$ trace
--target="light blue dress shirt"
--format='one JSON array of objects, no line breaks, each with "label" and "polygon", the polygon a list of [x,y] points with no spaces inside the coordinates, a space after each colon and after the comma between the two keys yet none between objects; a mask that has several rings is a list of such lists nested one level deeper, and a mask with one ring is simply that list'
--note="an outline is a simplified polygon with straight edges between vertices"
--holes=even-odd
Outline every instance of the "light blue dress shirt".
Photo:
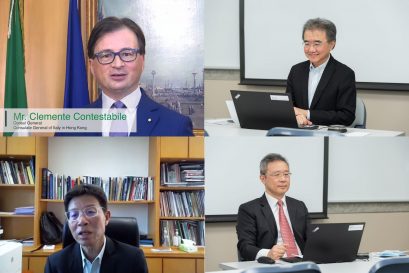
[{"label": "light blue dress shirt", "polygon": [[100,252],[97,256],[92,262],[87,259],[81,247],[80,248],[83,264],[83,273],[100,273],[101,262],[102,260],[106,244],[106,238],[104,235],[104,243],[102,248]]},{"label": "light blue dress shirt", "polygon": [[[310,63],[309,77],[308,80],[308,106],[310,107],[319,82],[321,78],[327,64],[329,60],[329,56],[328,58],[324,63],[317,67],[314,67],[312,63]],[[308,111],[307,119],[310,119],[310,112]]]}]

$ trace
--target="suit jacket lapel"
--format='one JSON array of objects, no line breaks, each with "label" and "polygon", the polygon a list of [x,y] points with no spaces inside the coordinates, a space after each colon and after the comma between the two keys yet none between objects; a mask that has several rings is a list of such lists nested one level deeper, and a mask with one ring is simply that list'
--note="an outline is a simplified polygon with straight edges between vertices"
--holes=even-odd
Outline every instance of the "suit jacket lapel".
[{"label": "suit jacket lapel", "polygon": [[286,199],[287,207],[287,208],[289,215],[292,226],[293,231],[295,230],[294,227],[296,225],[295,221],[296,217],[296,209],[291,199],[287,197]]},{"label": "suit jacket lapel", "polygon": [[70,268],[69,272],[83,272],[83,268],[82,257],[80,251],[80,246],[77,242],[73,247],[73,259],[71,259],[71,263],[69,264],[69,268]]},{"label": "suit jacket lapel", "polygon": [[114,259],[112,259],[109,257],[115,254],[115,246],[113,242],[110,238],[106,236],[106,244],[105,249],[101,263],[100,273],[109,273],[113,271],[115,267],[115,262],[118,262]]},{"label": "suit jacket lapel", "polygon": [[102,108],[102,95],[99,95],[97,99],[98,100],[96,100],[91,104],[88,106],[86,107],[89,108]]},{"label": "suit jacket lapel", "polygon": [[291,223],[294,236],[294,237],[300,248],[302,251],[304,248],[305,244],[302,238],[303,238],[302,234],[300,234],[299,235],[298,230],[300,230],[295,227],[300,223],[297,223],[296,219],[297,213],[297,208],[296,206],[290,198],[286,198],[287,206],[287,208],[289,215]]},{"label": "suit jacket lapel", "polygon": [[331,55],[330,58],[324,70],[322,75],[315,92],[312,102],[311,101],[310,109],[313,109],[319,100],[335,70],[335,63],[334,59]]},{"label": "suit jacket lapel", "polygon": [[271,231],[272,232],[270,233],[275,235],[274,240],[276,240],[278,231],[277,230],[277,224],[274,217],[273,213],[269,205],[266,197],[265,194],[260,198],[260,205],[262,213],[265,216],[266,220],[266,221]]},{"label": "suit jacket lapel", "polygon": [[159,108],[158,108],[156,103],[147,96],[141,87],[141,98],[137,108],[137,130],[136,134],[130,134],[133,135],[141,135],[146,136],[151,135],[152,130],[154,129],[160,118]]},{"label": "suit jacket lapel", "polygon": [[302,102],[301,108],[306,109],[308,109],[308,88],[309,72],[309,68],[310,62],[308,61],[306,61],[304,67],[303,66],[303,71],[301,74],[301,90],[304,90],[301,92],[302,98]]}]

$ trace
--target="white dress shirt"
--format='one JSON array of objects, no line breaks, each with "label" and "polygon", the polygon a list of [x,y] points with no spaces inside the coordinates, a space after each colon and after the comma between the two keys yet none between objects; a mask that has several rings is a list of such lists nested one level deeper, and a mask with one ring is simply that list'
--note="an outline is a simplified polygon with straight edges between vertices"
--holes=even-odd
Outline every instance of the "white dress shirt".
[{"label": "white dress shirt", "polygon": [[[265,194],[269,205],[273,213],[275,220],[277,228],[278,235],[277,240],[277,244],[283,244],[283,241],[280,230],[279,215],[278,199],[275,198],[270,195],[266,192]],[[289,215],[286,202],[286,197],[285,195],[282,199],[283,203],[283,207],[284,213],[290,226],[292,232],[293,232],[292,227],[291,221]],[[267,256],[270,249],[262,249],[257,253],[256,257],[256,261],[259,257],[263,256]],[[299,247],[296,241],[295,241],[297,248],[299,254],[301,254],[300,248]],[[286,257],[286,254],[283,256]]]},{"label": "white dress shirt", "polygon": [[[136,90],[120,100],[126,107],[125,113],[127,117],[128,131],[128,136],[132,130],[135,131],[137,106],[138,106],[141,98],[141,91],[139,86]],[[112,104],[116,101],[109,97],[102,91],[102,108],[103,113],[116,113],[118,109],[111,109]],[[108,120],[102,122],[102,136],[109,136],[112,121]]]}]

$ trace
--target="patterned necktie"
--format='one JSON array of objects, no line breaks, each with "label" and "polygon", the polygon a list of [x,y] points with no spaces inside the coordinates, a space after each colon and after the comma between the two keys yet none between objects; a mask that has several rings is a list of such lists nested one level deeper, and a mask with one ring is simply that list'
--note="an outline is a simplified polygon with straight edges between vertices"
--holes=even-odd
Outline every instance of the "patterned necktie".
[{"label": "patterned necktie", "polygon": [[[128,136],[128,127],[127,120],[113,120],[111,123],[110,131],[109,136],[115,136],[113,137],[124,136]],[[124,104],[120,101],[116,101],[116,102],[112,104],[111,109],[126,109],[126,105]]]},{"label": "patterned necktie", "polygon": [[278,200],[277,205],[278,203],[279,211],[279,220],[280,230],[283,241],[286,246],[287,244],[287,252],[286,250],[287,257],[291,257],[296,256],[299,254],[297,248],[294,237],[286,216],[285,216],[282,203],[283,203],[282,200]]}]

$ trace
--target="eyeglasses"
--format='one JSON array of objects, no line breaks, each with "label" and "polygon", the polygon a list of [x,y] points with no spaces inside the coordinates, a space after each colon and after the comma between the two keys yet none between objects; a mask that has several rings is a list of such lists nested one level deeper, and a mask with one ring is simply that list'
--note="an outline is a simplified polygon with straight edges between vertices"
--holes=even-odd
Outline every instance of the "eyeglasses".
[{"label": "eyeglasses", "polygon": [[105,65],[105,64],[109,64],[113,62],[116,56],[120,56],[118,57],[124,62],[130,62],[134,61],[137,57],[138,53],[140,53],[140,49],[125,48],[117,52],[112,52],[114,51],[108,50],[102,51],[94,54],[94,58],[96,57],[99,63]]},{"label": "eyeglasses", "polygon": [[68,221],[72,222],[77,221],[80,215],[81,214],[87,218],[93,218],[97,216],[98,216],[98,214],[99,208],[103,209],[105,208],[101,207],[91,206],[92,207],[87,207],[85,208],[80,210],[78,209],[68,210],[70,211],[65,212],[66,218],[67,216]]},{"label": "eyeglasses", "polygon": [[278,172],[270,174],[265,174],[269,176],[277,179],[283,177],[286,179],[290,178],[291,174],[290,172]]},{"label": "eyeglasses", "polygon": [[303,43],[302,43],[305,49],[306,48],[310,48],[311,46],[315,49],[321,47],[323,43],[322,41],[317,41],[311,42],[307,41],[303,41]]}]

